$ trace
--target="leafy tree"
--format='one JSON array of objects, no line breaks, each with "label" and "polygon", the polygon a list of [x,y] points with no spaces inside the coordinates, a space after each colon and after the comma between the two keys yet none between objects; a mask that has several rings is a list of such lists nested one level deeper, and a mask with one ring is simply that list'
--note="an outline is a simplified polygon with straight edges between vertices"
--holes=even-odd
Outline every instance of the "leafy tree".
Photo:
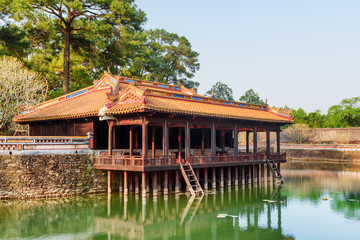
[{"label": "leafy tree", "polygon": [[[98,49],[103,50],[110,46],[112,34],[122,28],[131,31],[136,31],[141,30],[141,26],[146,20],[144,12],[138,9],[132,0],[105,0],[101,1],[93,0],[52,0],[48,1],[34,0],[0,0],[0,4],[10,6],[12,8],[7,8],[10,15],[16,22],[20,20],[25,28],[31,29],[33,25],[37,26],[42,25],[51,24],[59,42],[55,42],[53,37],[50,42],[45,42],[38,47],[41,48],[49,44],[57,45],[56,53],[63,52],[62,58],[63,62],[63,94],[69,93],[70,65],[70,58],[71,46],[75,40],[84,39],[93,40],[84,45],[91,48],[99,53]],[[103,40],[98,43],[96,43],[99,39]]]},{"label": "leafy tree", "polygon": [[355,97],[351,98],[343,99],[340,104],[331,106],[328,111],[328,113],[326,117],[325,124],[326,127],[359,127],[360,125],[360,97]]},{"label": "leafy tree", "polygon": [[263,105],[266,103],[261,99],[260,99],[259,95],[252,90],[254,89],[248,89],[250,90],[246,91],[244,95],[240,97],[239,101],[247,103],[251,103],[256,104]]},{"label": "leafy tree", "polygon": [[176,84],[180,83],[189,88],[197,88],[200,84],[191,80],[197,70],[199,70],[200,65],[198,59],[199,54],[192,50],[190,42],[183,36],[179,36],[174,33],[170,33],[162,29],[156,29],[154,30],[148,30],[138,37],[142,39],[135,57],[133,59],[129,68],[124,71],[125,75],[132,75],[140,77],[146,77],[148,80],[162,82],[172,84]]},{"label": "leafy tree", "polygon": [[20,108],[29,106],[30,105],[34,105],[44,100],[46,96],[47,87],[46,82],[39,74],[27,69],[21,61],[11,57],[1,57],[0,62],[0,130],[7,128],[7,131],[11,131],[15,130],[12,121],[11,121],[13,117]]},{"label": "leafy tree", "polygon": [[213,95],[215,98],[227,100],[234,100],[233,97],[233,91],[228,85],[218,81],[215,85],[212,86],[210,90],[206,92],[206,95],[209,96]]},{"label": "leafy tree", "polygon": [[308,114],[307,119],[307,124],[308,124],[310,128],[322,128],[324,124],[325,115],[321,114],[321,111],[319,110],[315,110],[315,111]]},{"label": "leafy tree", "polygon": [[292,111],[291,116],[295,117],[294,118],[294,122],[295,124],[298,123],[307,123],[308,119],[308,116],[306,112],[301,108],[300,108],[296,110],[294,110]]},{"label": "leafy tree", "polygon": [[17,26],[16,25],[6,24],[5,26],[1,26],[0,29],[0,55],[14,56],[15,57],[22,58],[26,56],[26,51],[29,47],[30,46],[30,42],[26,39],[26,35],[24,31]]}]

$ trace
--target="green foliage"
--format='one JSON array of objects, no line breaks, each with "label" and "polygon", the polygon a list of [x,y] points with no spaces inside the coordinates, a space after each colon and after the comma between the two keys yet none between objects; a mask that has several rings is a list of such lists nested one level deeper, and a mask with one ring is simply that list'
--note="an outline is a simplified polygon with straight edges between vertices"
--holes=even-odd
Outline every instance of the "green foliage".
[{"label": "green foliage", "polygon": [[[137,7],[133,0],[115,0],[93,1],[68,0],[64,1],[54,0],[49,1],[29,0],[0,0],[0,18],[8,21],[1,21],[6,25],[0,27],[0,55],[12,55],[21,59],[29,68],[44,75],[48,81],[50,98],[56,97],[62,94],[66,84],[62,83],[66,78],[67,72],[69,72],[69,81],[67,88],[72,91],[91,85],[94,79],[98,79],[105,71],[130,77],[134,76],[154,81],[176,84],[180,83],[189,88],[197,88],[199,83],[191,80],[195,72],[199,70],[198,53],[192,50],[190,42],[183,36],[157,29],[144,31],[142,27],[146,20],[145,13]],[[69,41],[66,36],[70,36]]]},{"label": "green foliage", "polygon": [[240,97],[239,101],[247,103],[251,103],[256,104],[263,105],[266,103],[261,99],[260,99],[259,95],[252,90],[254,89],[248,89],[250,90],[246,91],[244,95]]},{"label": "green foliage", "polygon": [[212,86],[210,90],[206,92],[206,96],[211,96],[213,93],[213,97],[220,99],[229,100],[234,100],[233,97],[233,90],[226,84],[222,83],[218,81],[215,85]]},{"label": "green foliage", "polygon": [[174,33],[170,33],[162,29],[156,29],[154,30],[148,30],[136,36],[138,41],[140,44],[137,43],[137,51],[129,68],[123,70],[123,74],[126,75],[136,76],[142,78],[147,78],[148,80],[172,84],[181,84],[188,88],[193,88],[196,90],[200,83],[190,80],[198,69],[199,70],[200,65],[198,59],[199,54],[191,49],[191,43],[183,36],[179,36]]},{"label": "green foliage", "polygon": [[294,118],[294,124],[303,123],[307,125],[312,128],[333,128],[356,127],[360,127],[360,97],[354,97],[352,98],[343,99],[340,104],[334,105],[330,107],[327,114],[321,114],[320,110],[316,110],[313,112],[307,113],[301,108],[292,111],[292,115]]}]

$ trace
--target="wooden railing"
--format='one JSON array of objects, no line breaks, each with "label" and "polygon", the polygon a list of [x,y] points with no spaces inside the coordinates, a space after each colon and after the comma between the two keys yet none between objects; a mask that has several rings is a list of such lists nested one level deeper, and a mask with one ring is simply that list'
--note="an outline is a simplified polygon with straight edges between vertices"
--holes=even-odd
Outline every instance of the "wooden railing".
[{"label": "wooden railing", "polygon": [[101,154],[96,157],[96,164],[114,165],[127,166],[167,166],[174,165],[178,164],[177,159],[173,156],[169,156],[167,157],[163,156],[153,157],[131,156],[125,156],[113,155]]},{"label": "wooden railing", "polygon": [[[177,165],[179,162],[175,155],[170,156],[166,157],[164,156],[146,157],[140,156],[116,155],[118,154],[109,155],[104,152],[96,157],[96,164],[103,165],[133,166],[166,166]],[[241,154],[237,156],[229,155],[223,155],[209,156],[205,155],[191,156],[189,160],[190,164],[205,164],[218,163],[235,162],[258,161],[265,161],[268,155],[264,153],[260,153],[258,154]],[[286,153],[282,153],[278,154],[271,154],[270,157],[273,160],[286,160]],[[184,160],[181,161],[184,162]]]}]

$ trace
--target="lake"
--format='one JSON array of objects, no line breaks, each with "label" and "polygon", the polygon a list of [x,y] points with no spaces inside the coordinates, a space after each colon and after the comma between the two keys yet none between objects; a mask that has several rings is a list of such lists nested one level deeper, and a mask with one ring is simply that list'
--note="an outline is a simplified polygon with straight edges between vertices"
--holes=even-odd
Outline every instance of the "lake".
[{"label": "lake", "polygon": [[193,198],[186,194],[153,197],[149,195],[146,199],[131,194],[127,197],[115,193],[111,195],[97,195],[57,199],[25,200],[0,201],[0,239],[197,239],[342,239],[358,239],[360,226],[360,172],[349,172],[310,170],[282,170],[286,182],[281,186],[270,184],[258,184],[209,192],[201,198]]}]

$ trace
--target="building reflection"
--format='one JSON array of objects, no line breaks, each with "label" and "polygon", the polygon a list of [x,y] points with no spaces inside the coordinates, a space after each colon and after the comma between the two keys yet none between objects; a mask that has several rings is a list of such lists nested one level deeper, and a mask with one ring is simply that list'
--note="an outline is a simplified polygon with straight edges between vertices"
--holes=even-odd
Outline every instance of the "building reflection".
[{"label": "building reflection", "polygon": [[[151,198],[137,198],[133,196],[124,196],[108,198],[107,216],[99,216],[94,219],[96,228],[94,232],[98,235],[107,236],[111,239],[226,239],[240,239],[244,238],[253,239],[294,239],[292,235],[284,234],[282,230],[281,211],[287,204],[287,198],[281,195],[281,187],[271,184],[262,186],[251,185],[230,190],[220,190],[216,192],[210,192],[201,197],[191,197],[186,195],[162,196]],[[226,218],[217,218],[222,214],[226,214]]]}]

